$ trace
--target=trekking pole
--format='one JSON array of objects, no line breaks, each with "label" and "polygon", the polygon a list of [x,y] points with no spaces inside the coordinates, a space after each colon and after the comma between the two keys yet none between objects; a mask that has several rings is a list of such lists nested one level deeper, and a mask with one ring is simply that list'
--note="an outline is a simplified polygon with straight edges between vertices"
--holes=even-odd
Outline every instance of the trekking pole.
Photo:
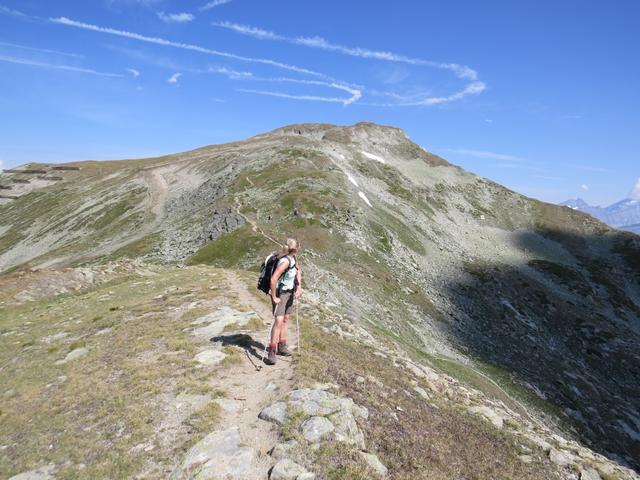
[{"label": "trekking pole", "polygon": [[299,301],[300,300],[296,299],[296,320],[297,340],[297,349],[299,354],[301,354],[300,333],[299,320],[298,309],[298,305]]},{"label": "trekking pole", "polygon": [[275,321],[276,315],[277,306],[276,304],[273,308],[273,314],[272,323],[269,332],[267,340],[265,344],[262,356],[262,362],[264,365],[264,359],[266,354],[267,346],[270,344],[271,340],[272,332],[275,325]]}]

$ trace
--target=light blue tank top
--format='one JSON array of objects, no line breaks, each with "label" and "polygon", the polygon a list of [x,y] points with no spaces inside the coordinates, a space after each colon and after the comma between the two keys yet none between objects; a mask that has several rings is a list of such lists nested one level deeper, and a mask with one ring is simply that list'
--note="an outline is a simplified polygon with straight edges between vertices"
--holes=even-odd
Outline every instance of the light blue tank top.
[{"label": "light blue tank top", "polygon": [[277,285],[278,289],[287,290],[293,289],[294,285],[295,278],[297,273],[297,269],[296,262],[295,258],[290,256],[286,256],[281,258],[278,262],[278,267],[282,264],[288,265],[287,258],[291,262],[288,268],[280,279]]}]

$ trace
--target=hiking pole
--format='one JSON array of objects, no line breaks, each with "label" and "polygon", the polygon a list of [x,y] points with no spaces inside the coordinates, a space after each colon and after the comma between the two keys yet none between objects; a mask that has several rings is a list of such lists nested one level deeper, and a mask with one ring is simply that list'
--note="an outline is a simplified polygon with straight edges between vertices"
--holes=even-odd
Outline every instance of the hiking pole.
[{"label": "hiking pole", "polygon": [[299,321],[298,308],[299,299],[296,299],[296,320],[297,340],[297,349],[299,354],[301,354],[300,333]]},{"label": "hiking pole", "polygon": [[262,356],[262,364],[264,364],[264,360],[266,353],[267,347],[270,343],[273,329],[275,325],[276,313],[277,307],[277,303],[273,308],[273,314],[272,323],[269,331],[269,335],[267,340],[265,344]]}]

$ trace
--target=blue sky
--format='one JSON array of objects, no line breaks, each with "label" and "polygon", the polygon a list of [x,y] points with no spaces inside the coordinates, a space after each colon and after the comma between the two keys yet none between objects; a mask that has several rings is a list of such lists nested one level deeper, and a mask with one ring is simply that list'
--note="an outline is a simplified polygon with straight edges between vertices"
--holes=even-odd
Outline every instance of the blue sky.
[{"label": "blue sky", "polygon": [[555,203],[578,195],[593,204],[608,204],[625,197],[640,176],[640,28],[640,3],[634,0],[611,2],[590,0],[399,2],[258,0],[0,0],[0,160],[5,168],[33,161],[56,162],[86,159],[132,158],[178,152],[205,145],[241,139],[287,124],[303,122],[350,124],[365,120],[402,127],[415,142],[461,166],[525,194]]}]

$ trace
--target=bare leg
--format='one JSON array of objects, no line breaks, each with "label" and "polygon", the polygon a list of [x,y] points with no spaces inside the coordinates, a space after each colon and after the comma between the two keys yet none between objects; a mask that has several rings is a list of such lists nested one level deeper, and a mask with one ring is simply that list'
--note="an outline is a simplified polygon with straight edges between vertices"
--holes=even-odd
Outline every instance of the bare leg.
[{"label": "bare leg", "polygon": [[276,316],[275,319],[275,323],[272,329],[270,342],[273,344],[278,342],[280,338],[281,331],[283,327],[284,321],[285,316]]},{"label": "bare leg", "polygon": [[279,342],[287,340],[288,326],[290,316],[291,315],[288,314],[284,315],[282,323],[279,332],[279,336],[277,337]]}]

